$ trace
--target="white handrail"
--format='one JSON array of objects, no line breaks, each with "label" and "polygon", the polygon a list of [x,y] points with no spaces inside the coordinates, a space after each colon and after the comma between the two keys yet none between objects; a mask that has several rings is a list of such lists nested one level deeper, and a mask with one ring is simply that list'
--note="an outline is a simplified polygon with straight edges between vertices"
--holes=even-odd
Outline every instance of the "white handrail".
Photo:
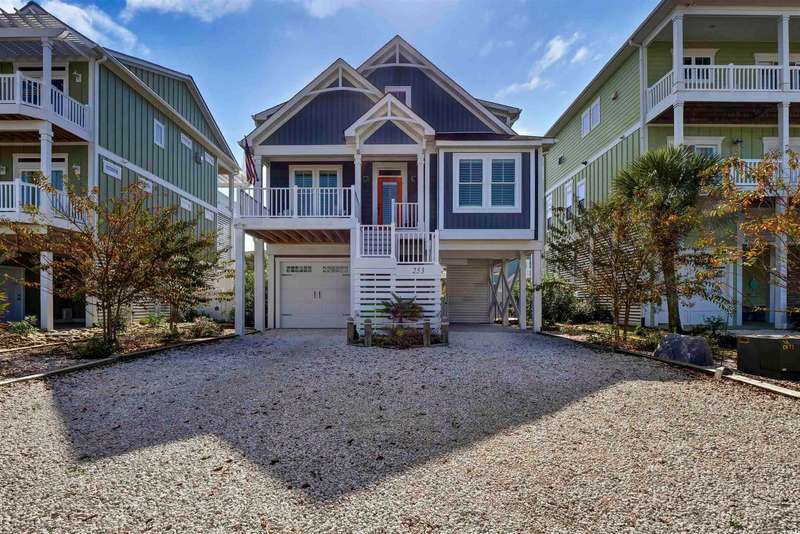
[{"label": "white handrail", "polygon": [[392,221],[398,229],[419,229],[419,203],[413,202],[393,202],[394,207],[392,211]]},{"label": "white handrail", "polygon": [[790,66],[789,71],[790,69],[790,89],[794,91],[800,90],[800,66]]},{"label": "white handrail", "polygon": [[284,217],[305,218],[309,217],[332,218],[340,218],[351,217],[354,213],[354,187],[320,187],[302,188],[294,186],[278,188],[240,188],[238,197],[239,215],[243,217],[265,217],[280,218]]},{"label": "white handrail", "polygon": [[671,70],[652,86],[648,90],[647,95],[648,109],[651,109],[655,107],[672,93],[674,81],[674,72]]},{"label": "white handrail", "polygon": [[413,231],[409,232],[397,232],[395,235],[395,241],[396,259],[399,264],[431,264],[435,263],[438,256],[438,234],[435,232],[428,232]]},{"label": "white handrail", "polygon": [[16,90],[16,76],[13,74],[0,75],[0,103],[15,103],[17,91]]},{"label": "white handrail", "polygon": [[82,221],[84,216],[75,208],[70,199],[68,193],[58,190],[54,190],[50,196],[50,203],[53,213],[56,217],[63,218],[73,221]]},{"label": "white handrail", "polygon": [[24,104],[36,107],[42,107],[42,93],[41,89],[42,85],[40,81],[25,76],[18,72],[16,76],[19,80],[20,90],[20,102]]},{"label": "white handrail", "polygon": [[394,238],[395,230],[394,225],[359,225],[359,240],[360,245],[359,254],[362,257],[392,257],[394,249]]},{"label": "white handrail", "polygon": [[0,211],[4,212],[15,211],[17,210],[17,196],[16,192],[17,186],[15,181],[4,181],[0,183]]}]

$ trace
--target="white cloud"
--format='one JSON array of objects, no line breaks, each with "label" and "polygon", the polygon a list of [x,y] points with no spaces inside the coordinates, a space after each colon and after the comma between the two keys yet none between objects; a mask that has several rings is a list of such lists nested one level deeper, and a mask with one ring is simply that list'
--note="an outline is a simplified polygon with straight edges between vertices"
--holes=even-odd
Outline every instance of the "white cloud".
[{"label": "white cloud", "polygon": [[570,51],[572,47],[582,36],[577,32],[566,38],[560,35],[556,35],[547,43],[544,55],[540,59],[535,62],[530,71],[529,78],[526,82],[518,83],[513,83],[497,92],[496,96],[499,98],[512,94],[521,92],[534,90],[541,87],[549,87],[553,84],[542,77],[545,71],[565,57]]},{"label": "white cloud", "polygon": [[12,12],[16,9],[20,8],[25,4],[20,0],[0,0],[0,9],[7,12]]},{"label": "white cloud", "polygon": [[510,48],[514,46],[514,40],[505,40],[501,41],[489,40],[484,43],[481,47],[478,53],[479,57],[485,57],[491,54],[493,51],[501,49],[506,49]]},{"label": "white cloud", "polygon": [[587,47],[580,47],[575,53],[572,58],[570,63],[574,64],[583,62],[587,59],[589,55],[589,51]]},{"label": "white cloud", "polygon": [[334,15],[339,11],[346,8],[352,7],[363,2],[360,0],[293,0],[295,3],[300,4],[307,13],[313,17],[318,18],[325,18]]},{"label": "white cloud", "polygon": [[126,4],[121,16],[125,20],[131,20],[138,12],[151,10],[163,13],[170,13],[185,14],[199,19],[205,22],[209,22],[228,14],[247,10],[252,5],[252,0],[126,0]]},{"label": "white cloud", "polygon": [[103,10],[95,5],[88,5],[82,6],[65,2],[61,0],[47,0],[41,4],[43,8],[88,38],[104,46],[127,52],[137,53],[145,55],[149,54],[147,47],[139,43],[137,36],[127,28],[117,22]]}]

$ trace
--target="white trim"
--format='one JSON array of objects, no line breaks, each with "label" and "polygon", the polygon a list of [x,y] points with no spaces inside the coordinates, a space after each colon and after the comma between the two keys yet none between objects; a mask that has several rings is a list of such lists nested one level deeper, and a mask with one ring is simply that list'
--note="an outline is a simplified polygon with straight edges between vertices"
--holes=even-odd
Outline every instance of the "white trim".
[{"label": "white trim", "polygon": [[183,145],[191,150],[193,149],[193,142],[190,136],[181,131],[180,134],[180,140]]},{"label": "white trim", "polygon": [[[13,153],[12,158],[12,179],[21,179],[21,173],[26,171],[33,172],[41,171],[41,155],[38,153]],[[51,156],[51,171],[56,170],[62,171],[62,180],[69,180],[68,169],[69,169],[68,154],[64,153],[53,153]],[[39,163],[25,162],[20,162],[20,158],[31,159],[36,159]],[[55,159],[63,159],[63,164],[61,161],[56,164]]]},{"label": "white trim", "polygon": [[608,145],[601,149],[586,160],[587,164],[583,165],[579,164],[577,168],[572,171],[568,174],[560,178],[548,189],[544,192],[547,194],[551,193],[559,187],[566,181],[571,179],[578,174],[583,171],[592,163],[601,157],[620,143],[624,141],[642,127],[642,123],[638,122],[635,125],[626,131]]},{"label": "white trim", "polygon": [[192,202],[188,199],[181,197],[179,200],[180,208],[190,212],[194,211],[193,210],[193,206]]},{"label": "white trim", "polygon": [[281,324],[281,286],[283,266],[284,263],[307,263],[312,262],[316,263],[323,262],[338,263],[347,264],[351,290],[347,293],[350,295],[349,304],[349,313],[352,314],[353,302],[352,303],[353,271],[353,267],[350,256],[302,256],[286,257],[278,255],[267,246],[265,253],[270,255],[274,260],[272,264],[272,271],[267,274],[269,280],[274,280],[274,283],[267,284],[271,288],[268,292],[268,309],[274,309],[273,322],[271,328],[283,328]]},{"label": "white trim", "polygon": [[692,57],[690,58],[705,57],[710,57],[711,65],[716,65],[716,55],[720,49],[712,48],[684,48],[683,53],[683,58]]},{"label": "white trim", "polygon": [[401,101],[409,108],[411,108],[411,86],[385,86],[384,91],[385,94],[396,92],[400,92],[404,93],[404,99]]},{"label": "white trim", "polygon": [[[581,113],[581,138],[585,137],[595,129],[600,126],[602,118],[601,99],[599,96]],[[584,118],[588,122],[584,126]],[[595,124],[595,116],[597,118]],[[597,108],[595,113],[595,107]]]},{"label": "white trim", "polygon": [[564,189],[564,200],[565,220],[569,221],[575,216],[572,209],[574,206],[573,186],[573,182],[570,181],[565,184]]},{"label": "white trim", "polygon": [[[153,136],[154,144],[162,149],[165,148],[166,140],[166,128],[165,124],[159,121],[156,117],[153,120]],[[161,135],[161,139],[159,143],[159,137],[158,133],[160,129]]]},{"label": "white trim", "polygon": [[314,165],[293,165],[289,166],[289,187],[294,187],[294,175],[296,171],[312,171],[312,187],[317,188],[319,187],[319,177],[320,171],[335,171],[337,175],[337,187],[342,187],[343,175],[343,165],[325,165],[316,164]]},{"label": "white trim", "polygon": [[[684,146],[715,146],[718,154],[721,154],[721,148],[725,137],[707,136],[684,136]],[[674,145],[674,136],[667,136],[667,145]]]},{"label": "white trim", "polygon": [[446,230],[440,230],[440,240],[454,239],[455,240],[462,240],[466,239],[473,240],[487,239],[496,240],[517,240],[521,239],[535,241],[535,231],[530,229],[448,229]]},{"label": "white trim", "polygon": [[342,145],[259,145],[253,147],[253,156],[305,156],[348,156],[352,157],[355,153],[355,149],[354,145],[340,144]]},{"label": "white trim", "polygon": [[[493,153],[482,153],[461,152],[453,154],[452,174],[453,194],[452,213],[520,213],[522,209],[521,195],[522,189],[522,160],[521,153],[516,152],[512,153],[499,152]],[[458,177],[458,171],[460,160],[477,159],[482,160],[482,206],[478,207],[467,206],[462,207],[458,204],[460,183]],[[515,180],[514,185],[514,206],[495,206],[491,204],[492,175],[491,166],[494,159],[514,159]]]},{"label": "white trim", "polygon": [[[576,210],[580,208],[580,201],[583,200],[583,208],[586,209],[587,207],[587,193],[586,189],[587,181],[585,177],[576,182],[575,193],[575,200]],[[583,189],[583,195],[581,195],[581,189]]]},{"label": "white trim", "polygon": [[[408,135],[413,138],[431,137],[435,135],[435,130],[411,109],[393,95],[387,93],[366,112],[350,125],[344,132],[347,139],[358,138],[359,134],[358,130],[363,126],[368,126],[367,131],[363,132],[363,140],[368,139],[373,132],[369,131],[369,126],[374,124],[374,130],[387,121],[392,121]],[[370,145],[361,145],[356,139],[356,144],[362,148]],[[377,114],[385,108],[386,115]],[[401,114],[395,113],[395,110],[399,110]],[[421,132],[414,130],[420,128]]]},{"label": "white trim", "polygon": [[152,193],[153,191],[153,183],[145,178],[141,176],[137,176],[138,183],[142,184],[142,190],[148,193]]},{"label": "white trim", "polygon": [[[770,150],[779,150],[779,137],[773,136],[763,136],[762,139],[762,147],[764,150],[765,155],[771,151],[766,148],[768,144],[769,145],[774,145],[775,149]],[[789,146],[800,146],[800,137],[789,137]]]},{"label": "white trim", "polygon": [[97,148],[97,154],[102,157],[124,167],[137,174],[146,178],[159,186],[174,192],[180,196],[188,198],[194,203],[211,210],[215,212],[219,211],[217,207],[189,193],[150,172],[132,163],[103,147],[98,145]]},{"label": "white trim", "polygon": [[[777,53],[754,53],[754,60],[755,64],[759,64],[759,62],[774,62],[780,64],[779,58]],[[795,62],[800,63],[800,53],[792,53],[788,56],[790,57],[790,62]]]},{"label": "white trim", "polygon": [[536,147],[555,144],[557,139],[541,137],[533,140],[522,140],[514,139],[502,141],[482,141],[436,140],[436,147],[458,147],[466,150],[470,147],[476,147],[476,149],[483,149],[487,147],[507,148],[511,149],[524,147],[525,148]]},{"label": "white trim", "polygon": [[207,151],[204,151],[204,161],[208,164],[212,165],[212,167],[215,163],[215,159],[213,155]]},{"label": "white trim", "polygon": [[549,222],[554,218],[553,205],[553,193],[551,192],[545,195],[545,226],[549,225]]},{"label": "white trim", "polygon": [[120,181],[122,177],[122,167],[111,161],[107,159],[103,160],[102,172],[107,175]]},{"label": "white trim", "polygon": [[[402,181],[403,195],[399,202],[407,202],[408,194],[408,167],[407,162],[390,162],[382,161],[380,162],[372,162],[372,218],[373,224],[378,224],[378,178],[381,171],[391,170],[396,171],[400,171],[400,177]],[[419,176],[417,176],[418,190],[418,203],[419,201]]]}]

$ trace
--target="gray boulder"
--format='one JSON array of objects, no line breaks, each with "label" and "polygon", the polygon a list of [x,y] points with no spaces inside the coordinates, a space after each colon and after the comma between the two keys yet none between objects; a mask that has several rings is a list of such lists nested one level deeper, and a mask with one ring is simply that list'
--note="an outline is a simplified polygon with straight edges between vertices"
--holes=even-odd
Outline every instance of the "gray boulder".
[{"label": "gray boulder", "polygon": [[696,336],[689,336],[671,333],[663,337],[658,346],[654,352],[654,356],[665,359],[697,365],[704,366],[709,366],[713,365],[712,353],[707,341],[704,337]]}]

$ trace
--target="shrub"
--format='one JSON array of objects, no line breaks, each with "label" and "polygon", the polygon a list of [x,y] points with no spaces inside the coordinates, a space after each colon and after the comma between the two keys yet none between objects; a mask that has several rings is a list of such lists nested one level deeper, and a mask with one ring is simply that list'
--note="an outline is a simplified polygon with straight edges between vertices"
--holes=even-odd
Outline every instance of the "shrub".
[{"label": "shrub", "polygon": [[140,320],[140,324],[147,327],[156,328],[162,326],[165,321],[165,316],[160,313],[150,313],[144,318]]},{"label": "shrub", "polygon": [[584,324],[589,323],[595,320],[596,310],[593,302],[583,299],[576,302],[572,312],[570,322],[574,324]]},{"label": "shrub", "polygon": [[208,318],[200,316],[196,318],[190,326],[189,328],[189,332],[193,338],[215,337],[222,334],[222,329],[220,325]]},{"label": "shrub", "polygon": [[31,335],[39,330],[37,322],[38,320],[36,316],[27,316],[21,321],[11,322],[8,329],[11,333],[22,336],[27,336]]},{"label": "shrub", "polygon": [[[386,335],[377,335],[373,336],[373,345],[380,347],[389,347],[401,349],[406,349],[423,345],[423,334],[420,329],[410,328],[405,328],[397,326],[389,329]],[[435,341],[432,335],[432,343]]]},{"label": "shrub", "polygon": [[542,299],[542,315],[544,323],[550,325],[562,322],[567,322],[572,318],[576,305],[576,300],[574,292],[570,285],[562,277],[549,273],[545,274],[541,283]]},{"label": "shrub", "polygon": [[119,351],[121,347],[117,341],[107,341],[101,336],[95,336],[83,343],[79,343],[75,345],[75,349],[79,356],[86,359],[98,359],[108,357]]}]

